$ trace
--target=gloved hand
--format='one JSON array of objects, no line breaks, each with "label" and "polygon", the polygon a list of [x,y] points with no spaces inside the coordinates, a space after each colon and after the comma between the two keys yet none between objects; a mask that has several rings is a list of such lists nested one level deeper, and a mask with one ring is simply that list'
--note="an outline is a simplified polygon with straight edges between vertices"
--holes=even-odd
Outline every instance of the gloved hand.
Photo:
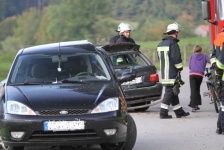
[{"label": "gloved hand", "polygon": [[217,67],[216,64],[216,62],[212,63],[212,64],[210,68],[211,69],[213,69]]},{"label": "gloved hand", "polygon": [[179,78],[178,83],[180,87],[186,83],[181,79],[180,80]]},{"label": "gloved hand", "polygon": [[181,79],[181,75],[179,71],[175,81],[173,88],[173,91],[174,95],[178,95],[180,92],[180,87],[186,83]]},{"label": "gloved hand", "polygon": [[177,69],[179,72],[183,70],[183,67]]},{"label": "gloved hand", "polygon": [[173,90],[173,94],[176,95],[178,95],[180,92],[180,88],[179,84],[175,84],[172,89]]},{"label": "gloved hand", "polygon": [[216,66],[215,65],[214,71],[215,69],[215,73],[216,75],[221,77],[223,74],[223,70],[222,70]]},{"label": "gloved hand", "polygon": [[213,69],[216,76],[222,76],[223,72],[223,70],[222,70],[217,67],[216,62],[212,63],[212,64],[210,68],[211,69]]}]

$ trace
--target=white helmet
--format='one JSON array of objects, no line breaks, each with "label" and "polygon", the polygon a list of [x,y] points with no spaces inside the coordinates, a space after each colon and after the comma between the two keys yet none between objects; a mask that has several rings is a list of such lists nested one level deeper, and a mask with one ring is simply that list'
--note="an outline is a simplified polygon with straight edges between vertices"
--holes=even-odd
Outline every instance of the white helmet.
[{"label": "white helmet", "polygon": [[163,34],[166,34],[171,31],[174,31],[179,32],[181,30],[181,26],[176,22],[175,22],[171,24],[170,23],[167,27],[167,31]]},{"label": "white helmet", "polygon": [[133,30],[133,27],[129,24],[125,22],[121,22],[123,23],[120,23],[118,27],[118,31],[121,33],[125,32],[123,31]]},{"label": "white helmet", "polygon": [[120,32],[120,29],[123,24],[125,24],[125,22],[121,22],[118,26],[117,30],[114,31]]}]

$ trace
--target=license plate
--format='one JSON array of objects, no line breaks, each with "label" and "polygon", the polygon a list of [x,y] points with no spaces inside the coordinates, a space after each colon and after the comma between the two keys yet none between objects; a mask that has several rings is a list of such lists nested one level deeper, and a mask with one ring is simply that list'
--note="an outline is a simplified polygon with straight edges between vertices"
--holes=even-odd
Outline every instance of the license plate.
[{"label": "license plate", "polygon": [[138,77],[133,80],[126,82],[122,83],[122,85],[130,85],[135,84],[142,83],[142,77]]},{"label": "license plate", "polygon": [[79,130],[83,130],[85,127],[85,122],[83,121],[47,121],[45,122],[44,123],[44,131],[64,131]]}]

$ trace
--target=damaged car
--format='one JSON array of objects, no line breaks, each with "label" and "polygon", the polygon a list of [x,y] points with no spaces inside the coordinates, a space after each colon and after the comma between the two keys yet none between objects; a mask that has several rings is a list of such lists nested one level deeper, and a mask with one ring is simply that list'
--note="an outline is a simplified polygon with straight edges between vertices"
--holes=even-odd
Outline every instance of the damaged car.
[{"label": "damaged car", "polygon": [[128,107],[128,110],[143,111],[145,111],[151,106],[159,103],[162,95],[162,91],[163,89],[162,85],[159,81],[159,77],[157,69],[153,63],[140,51],[140,45],[135,44],[131,43],[127,43],[123,42],[125,43],[115,43],[102,46],[102,47],[108,54],[112,62],[116,75],[118,76],[125,72],[132,72],[136,74],[136,78],[131,81],[129,81],[122,83],[122,87],[124,92]]}]

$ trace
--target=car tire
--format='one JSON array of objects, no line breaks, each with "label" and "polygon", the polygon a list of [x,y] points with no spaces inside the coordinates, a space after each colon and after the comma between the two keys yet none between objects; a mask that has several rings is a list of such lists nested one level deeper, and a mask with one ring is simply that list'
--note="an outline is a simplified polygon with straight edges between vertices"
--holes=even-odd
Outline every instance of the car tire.
[{"label": "car tire", "polygon": [[127,117],[127,138],[125,142],[117,143],[108,143],[100,144],[100,145],[102,149],[103,150],[132,150],[132,149],[134,146],[136,141],[137,135],[137,130],[136,125],[133,118],[128,114]]},{"label": "car tire", "polygon": [[149,107],[150,106],[146,107],[134,109],[136,112],[141,112],[146,111]]},{"label": "car tire", "polygon": [[127,127],[128,131],[127,134],[127,138],[123,149],[121,150],[132,150],[132,149],[134,146],[136,141],[137,135],[137,130],[135,122],[131,115],[128,114],[127,117],[127,121],[128,125]]}]

